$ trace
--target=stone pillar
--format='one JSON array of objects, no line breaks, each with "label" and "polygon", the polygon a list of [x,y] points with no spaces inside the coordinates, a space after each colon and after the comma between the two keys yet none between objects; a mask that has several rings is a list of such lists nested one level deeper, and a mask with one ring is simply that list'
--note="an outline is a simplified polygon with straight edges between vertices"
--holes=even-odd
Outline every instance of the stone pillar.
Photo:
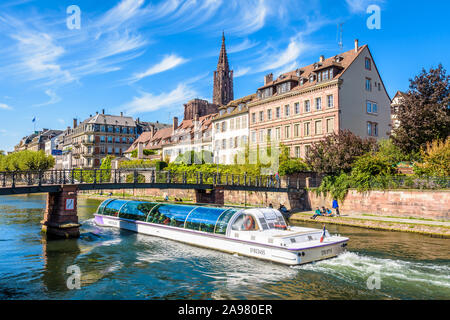
[{"label": "stone pillar", "polygon": [[42,231],[57,237],[68,238],[74,238],[79,237],[80,233],[79,230],[80,224],[78,223],[77,208],[77,186],[73,185],[62,185],[62,191],[48,193],[47,198],[46,210],[44,216],[44,220],[41,221],[42,227]]}]

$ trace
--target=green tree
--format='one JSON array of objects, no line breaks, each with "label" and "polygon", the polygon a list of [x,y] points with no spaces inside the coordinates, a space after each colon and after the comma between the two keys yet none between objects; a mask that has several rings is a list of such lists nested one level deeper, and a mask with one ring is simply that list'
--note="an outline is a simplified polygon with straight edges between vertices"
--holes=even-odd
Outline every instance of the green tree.
[{"label": "green tree", "polygon": [[447,138],[445,141],[437,140],[427,144],[426,148],[422,149],[421,152],[423,160],[423,163],[416,163],[414,170],[416,174],[434,177],[450,177],[450,138]]},{"label": "green tree", "polygon": [[414,80],[410,79],[410,89],[399,107],[397,118],[400,123],[399,127],[393,131],[392,137],[394,144],[404,151],[405,153],[420,152],[421,148],[426,148],[426,145],[437,139],[446,139],[450,134],[450,76],[446,76],[446,71],[441,64],[436,69],[432,68],[428,72],[424,69]]},{"label": "green tree", "polygon": [[347,173],[351,171],[353,162],[360,156],[366,153],[377,149],[377,144],[375,139],[371,138],[362,138],[354,134],[348,130],[340,131],[337,133],[333,133],[324,139],[314,143],[306,157],[306,164],[314,171],[321,173],[338,173],[342,171]]}]

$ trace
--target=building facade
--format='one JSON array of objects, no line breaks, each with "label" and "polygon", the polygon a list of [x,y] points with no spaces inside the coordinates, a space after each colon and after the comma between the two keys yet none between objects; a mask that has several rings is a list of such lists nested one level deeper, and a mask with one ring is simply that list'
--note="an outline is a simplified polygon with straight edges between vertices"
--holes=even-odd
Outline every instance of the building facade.
[{"label": "building facade", "polygon": [[391,109],[391,124],[392,130],[393,130],[399,127],[400,123],[400,122],[397,117],[400,105],[402,105],[403,101],[405,98],[407,94],[403,92],[399,91],[397,91],[397,92],[393,99],[392,98]]},{"label": "building facade", "polygon": [[230,102],[225,106],[220,107],[218,115],[212,120],[212,135],[214,159],[214,163],[227,164],[234,164],[239,162],[238,156],[243,155],[248,144],[248,135],[249,131],[248,126],[248,109],[247,104],[256,98],[256,93]]},{"label": "building facade", "polygon": [[313,143],[322,139],[329,134],[347,129],[362,137],[387,138],[390,131],[390,100],[369,49],[367,45],[359,47],[356,39],[354,49],[327,59],[322,55],[317,63],[280,75],[275,81],[272,74],[265,76],[263,86],[257,90],[257,99],[248,104],[249,122],[249,141],[251,149],[267,146],[269,142],[281,143],[289,148],[291,156],[304,158]]},{"label": "building facade", "polygon": [[137,131],[136,124],[133,118],[121,115],[117,116],[104,114],[104,109],[101,114],[97,113],[96,115],[90,117],[82,122],[78,126],[75,121],[71,137],[72,141],[72,165],[76,168],[95,168],[100,166],[102,159],[108,155],[121,156],[127,150],[137,137]]}]

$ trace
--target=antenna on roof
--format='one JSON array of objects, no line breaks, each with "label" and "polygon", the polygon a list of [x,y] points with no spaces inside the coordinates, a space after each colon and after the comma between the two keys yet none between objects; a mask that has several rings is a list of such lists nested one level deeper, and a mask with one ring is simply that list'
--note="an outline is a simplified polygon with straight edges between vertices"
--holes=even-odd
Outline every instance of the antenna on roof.
[{"label": "antenna on roof", "polygon": [[343,50],[343,27],[344,23],[339,23],[338,26],[337,38],[339,49],[340,47],[341,54]]}]

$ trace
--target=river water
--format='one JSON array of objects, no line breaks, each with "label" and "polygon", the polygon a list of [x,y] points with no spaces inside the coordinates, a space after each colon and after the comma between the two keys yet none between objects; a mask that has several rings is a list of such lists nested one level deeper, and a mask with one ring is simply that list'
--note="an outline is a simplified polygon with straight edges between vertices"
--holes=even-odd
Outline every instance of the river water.
[{"label": "river water", "polygon": [[[81,224],[81,238],[66,240],[49,240],[39,231],[45,205],[45,195],[28,195],[24,196],[0,196],[0,299],[336,299],[450,299],[450,240],[440,239],[414,234],[368,230],[359,228],[328,225],[328,231],[350,237],[348,252],[333,259],[306,265],[291,267],[191,246],[167,240],[109,228],[101,228],[94,225],[93,214],[101,201],[79,198],[78,211]],[[81,289],[69,289],[67,284],[69,277],[68,266],[78,266],[81,273]],[[312,223],[299,225],[320,228],[319,224]]]}]

